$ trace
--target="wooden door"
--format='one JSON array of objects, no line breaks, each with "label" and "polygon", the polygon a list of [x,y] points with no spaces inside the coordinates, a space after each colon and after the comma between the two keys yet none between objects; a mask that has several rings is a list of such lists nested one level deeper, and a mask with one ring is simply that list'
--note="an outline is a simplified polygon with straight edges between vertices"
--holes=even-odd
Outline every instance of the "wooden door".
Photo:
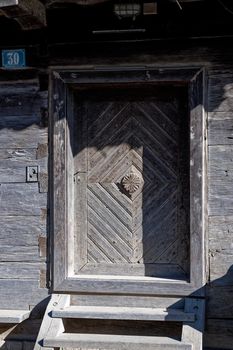
[{"label": "wooden door", "polygon": [[113,85],[103,88],[88,88],[75,94],[75,109],[72,132],[72,145],[74,157],[75,193],[75,240],[74,258],[75,264],[75,274],[127,276],[144,276],[186,280],[189,273],[189,143],[189,124],[186,103],[187,97],[182,87],[148,86],[143,85],[127,87]]}]

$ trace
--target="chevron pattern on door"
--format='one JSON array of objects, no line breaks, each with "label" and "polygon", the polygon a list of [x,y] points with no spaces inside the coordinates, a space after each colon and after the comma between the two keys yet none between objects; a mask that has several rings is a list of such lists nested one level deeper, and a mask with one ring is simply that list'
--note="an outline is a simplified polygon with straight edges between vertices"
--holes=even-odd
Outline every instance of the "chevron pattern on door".
[{"label": "chevron pattern on door", "polygon": [[79,180],[76,185],[77,191],[76,198],[77,204],[76,251],[80,258],[76,267],[76,273],[83,274],[134,275],[156,277],[183,278],[188,271],[189,237],[188,199],[184,197],[188,194],[188,186],[186,166],[187,158],[182,152],[182,147],[187,140],[183,137],[184,115],[180,112],[179,99],[174,97],[162,101],[157,97],[135,98],[131,95],[127,100],[127,95],[123,98],[96,99],[84,101],[77,110],[77,128],[79,132],[77,139],[76,176]]}]

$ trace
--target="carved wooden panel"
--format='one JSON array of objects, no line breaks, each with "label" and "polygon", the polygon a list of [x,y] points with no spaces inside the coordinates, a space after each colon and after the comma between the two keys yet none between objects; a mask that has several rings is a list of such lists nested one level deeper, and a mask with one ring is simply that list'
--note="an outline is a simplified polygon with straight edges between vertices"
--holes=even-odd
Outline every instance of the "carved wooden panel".
[{"label": "carved wooden panel", "polygon": [[134,89],[97,92],[89,90],[77,99],[73,132],[75,179],[75,270],[77,274],[130,275],[185,279],[189,269],[189,174],[188,122],[185,107],[185,98],[179,88],[171,90],[169,94],[163,92],[163,88],[152,91]]}]

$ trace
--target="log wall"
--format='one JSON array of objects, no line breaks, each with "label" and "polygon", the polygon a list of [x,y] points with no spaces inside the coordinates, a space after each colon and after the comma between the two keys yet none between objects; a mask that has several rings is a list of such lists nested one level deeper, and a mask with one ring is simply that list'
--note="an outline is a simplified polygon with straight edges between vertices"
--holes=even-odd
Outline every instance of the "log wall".
[{"label": "log wall", "polygon": [[[0,205],[0,308],[11,308],[32,309],[32,319],[25,322],[15,327],[0,324],[0,341],[7,338],[6,343],[2,347],[14,350],[31,349],[39,328],[43,309],[43,302],[48,296],[48,292],[46,280],[46,263],[48,259],[46,255],[47,219],[47,187],[45,183],[43,174],[47,174],[48,162],[48,142],[47,121],[44,114],[47,107],[47,91],[40,91],[39,79],[36,75],[29,78],[19,77],[15,74],[16,79],[11,81],[4,79],[0,81]],[[40,166],[39,183],[26,183],[26,166]],[[36,306],[41,303],[40,307]]]},{"label": "log wall", "polygon": [[[19,79],[9,81],[7,77],[0,81],[0,225],[0,307],[4,308],[10,300],[10,307],[33,308],[32,319],[16,327],[0,326],[0,330],[3,347],[7,349],[26,350],[32,349],[40,324],[48,292],[49,281],[50,255],[46,253],[48,232],[48,145],[47,119],[48,91],[41,91],[38,75],[36,73],[32,79],[21,75]],[[174,56],[161,54],[160,58],[146,55],[139,58],[132,55],[129,60],[120,59],[122,64],[137,60],[141,63],[148,62],[163,65],[198,65],[205,66],[207,71],[206,104],[208,119],[207,141],[208,145],[208,258],[209,262],[208,271],[206,327],[204,338],[206,349],[233,349],[232,341],[233,333],[233,190],[232,182],[233,178],[233,67],[221,63],[221,52],[213,58],[207,49],[198,54],[196,50],[185,50]],[[26,183],[26,166],[40,166],[39,183]],[[65,59],[59,64],[68,64]],[[81,57],[79,62],[87,63]],[[90,57],[90,63],[93,64],[94,59]]]}]

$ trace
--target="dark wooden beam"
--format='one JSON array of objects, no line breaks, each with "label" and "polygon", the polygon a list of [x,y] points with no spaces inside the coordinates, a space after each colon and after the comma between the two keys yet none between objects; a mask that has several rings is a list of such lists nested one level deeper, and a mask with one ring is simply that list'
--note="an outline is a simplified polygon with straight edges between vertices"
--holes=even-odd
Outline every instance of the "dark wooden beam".
[{"label": "dark wooden beam", "polygon": [[11,18],[17,21],[20,25],[23,30],[27,30],[36,29],[46,26],[46,13],[45,6],[38,0],[0,0],[0,10],[6,17]]},{"label": "dark wooden beam", "polygon": [[[62,4],[69,3],[74,3],[80,5],[92,5],[109,1],[111,0],[46,0],[46,7],[48,7],[53,4],[56,3],[64,3]],[[204,0],[178,0],[181,3],[202,1]],[[169,0],[171,2],[177,2],[177,0]],[[124,1],[127,2],[127,1],[128,0]]]}]

